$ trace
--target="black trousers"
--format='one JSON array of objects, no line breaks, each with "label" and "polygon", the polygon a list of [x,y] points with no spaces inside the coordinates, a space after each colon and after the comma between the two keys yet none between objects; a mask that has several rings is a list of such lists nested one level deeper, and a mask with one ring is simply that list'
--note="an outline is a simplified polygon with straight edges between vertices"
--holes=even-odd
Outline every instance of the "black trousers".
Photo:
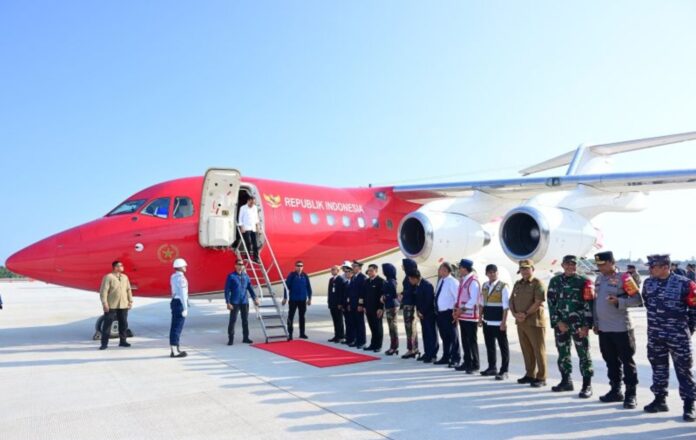
[{"label": "black trousers", "polygon": [[354,343],[356,338],[356,332],[354,322],[354,318],[352,312],[346,310],[345,305],[344,307],[343,315],[345,324],[345,335],[346,343],[349,344]]},{"label": "black trousers", "polygon": [[436,318],[438,328],[443,345],[443,351],[442,358],[452,363],[458,363],[460,360],[460,354],[459,343],[456,325],[453,321],[452,310],[439,311]]},{"label": "black trousers", "polygon": [[501,367],[499,373],[508,372],[509,364],[509,345],[507,336],[507,332],[500,329],[500,325],[483,325],[483,331],[487,353],[488,365],[488,369],[495,370],[497,362],[496,349],[496,341],[500,349],[501,355]]},{"label": "black trousers", "polygon": [[480,369],[479,353],[477,336],[478,330],[478,322],[460,320],[459,323],[461,335],[461,340],[463,351],[463,360],[464,368],[475,371]]},{"label": "black trousers", "polygon": [[353,342],[359,347],[365,345],[366,341],[365,314],[364,309],[363,309],[362,313],[352,309],[349,313],[350,317],[351,325],[349,329],[348,337],[352,337],[354,338],[348,342]]},{"label": "black trousers", "polygon": [[110,309],[109,312],[104,314],[101,332],[101,346],[108,346],[108,343],[111,332],[111,328],[114,320],[118,320],[119,330],[119,337],[121,342],[125,342],[127,338],[128,321],[127,321],[128,309]]},{"label": "black trousers", "polygon": [[243,235],[246,245],[248,251],[252,257],[258,257],[258,250],[257,233],[254,231],[244,231]]},{"label": "black trousers", "polygon": [[429,359],[436,359],[439,348],[438,337],[438,333],[435,313],[429,315],[425,315],[421,321],[421,325],[424,350],[423,357]]},{"label": "black trousers", "polygon": [[297,301],[289,300],[289,306],[288,319],[287,324],[289,335],[292,336],[293,332],[293,324],[294,318],[296,311],[299,311],[299,322],[300,336],[305,335],[305,315],[307,307],[306,300]]},{"label": "black trousers", "polygon": [[633,357],[636,350],[634,331],[631,330],[626,332],[599,332],[599,342],[601,354],[607,365],[608,373],[608,377],[612,386],[620,386],[622,379],[622,368],[623,370],[623,381],[628,386],[634,386],[638,384],[638,379],[636,365]]},{"label": "black trousers", "polygon": [[230,315],[228,327],[228,337],[230,341],[234,341],[235,327],[238,315],[241,314],[242,329],[243,335],[243,339],[245,340],[249,339],[248,317],[249,311],[249,304],[232,304],[233,308],[230,312]]},{"label": "black trousers", "polygon": [[334,306],[335,307],[329,307],[330,312],[333,323],[334,331],[334,339],[344,339],[345,337],[343,317],[343,311]]},{"label": "black trousers", "polygon": [[383,344],[384,331],[383,328],[383,314],[381,318],[377,316],[377,310],[367,310],[367,308],[365,313],[367,320],[371,333],[371,341],[369,346],[373,349],[381,349]]}]

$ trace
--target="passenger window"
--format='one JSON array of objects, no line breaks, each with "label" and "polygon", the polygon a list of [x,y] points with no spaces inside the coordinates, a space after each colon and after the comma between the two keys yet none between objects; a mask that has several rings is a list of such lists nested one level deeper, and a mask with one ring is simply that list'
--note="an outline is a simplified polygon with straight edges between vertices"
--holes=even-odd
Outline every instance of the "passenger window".
[{"label": "passenger window", "polygon": [[107,216],[112,216],[126,214],[131,214],[136,212],[146,201],[146,199],[139,200],[132,200],[126,201],[121,204],[108,213]]},{"label": "passenger window", "polygon": [[388,229],[393,229],[393,223],[391,219],[387,219],[386,221],[386,225]]},{"label": "passenger window", "polygon": [[141,212],[141,214],[160,218],[167,219],[169,211],[170,198],[166,197],[156,199],[149,203]]},{"label": "passenger window", "polygon": [[187,197],[176,197],[174,201],[173,218],[184,218],[192,216],[194,213],[193,203],[191,199]]},{"label": "passenger window", "polygon": [[333,226],[337,223],[336,222],[334,215],[330,214],[329,213],[326,217],[327,223],[329,226]]},{"label": "passenger window", "polygon": [[342,218],[342,222],[344,227],[349,227],[351,226],[351,222],[350,217],[346,216],[343,216]]},{"label": "passenger window", "polygon": [[377,218],[373,218],[375,219],[372,219],[372,227],[375,228],[379,228],[379,220]]},{"label": "passenger window", "polygon": [[311,213],[310,216],[310,221],[312,225],[317,225],[319,222],[319,216],[315,213]]},{"label": "passenger window", "polygon": [[295,210],[292,214],[292,218],[294,223],[299,224],[302,220],[302,216],[300,212],[296,211]]},{"label": "passenger window", "polygon": [[366,224],[365,221],[363,217],[359,217],[358,216],[357,221],[359,228],[365,228]]}]

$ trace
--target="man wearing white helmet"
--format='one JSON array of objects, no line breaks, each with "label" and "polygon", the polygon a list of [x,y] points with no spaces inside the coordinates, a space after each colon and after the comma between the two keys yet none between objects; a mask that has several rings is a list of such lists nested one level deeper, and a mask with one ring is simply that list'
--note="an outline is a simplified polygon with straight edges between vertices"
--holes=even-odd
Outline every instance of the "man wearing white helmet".
[{"label": "man wearing white helmet", "polygon": [[179,349],[180,337],[188,311],[188,282],[185,276],[187,265],[186,261],[181,258],[176,258],[173,263],[174,272],[170,279],[172,295],[172,300],[170,304],[172,315],[172,319],[170,331],[170,344],[171,350],[170,357],[175,357],[179,358],[188,356],[186,352]]}]

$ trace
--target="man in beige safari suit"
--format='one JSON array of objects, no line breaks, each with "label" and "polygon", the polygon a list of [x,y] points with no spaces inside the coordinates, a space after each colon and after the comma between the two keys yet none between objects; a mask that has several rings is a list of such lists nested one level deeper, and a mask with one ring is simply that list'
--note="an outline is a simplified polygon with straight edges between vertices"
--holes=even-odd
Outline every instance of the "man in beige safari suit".
[{"label": "man in beige safari suit", "polygon": [[132,307],[133,301],[131,286],[128,278],[124,273],[124,268],[122,262],[115,260],[112,264],[112,272],[104,276],[101,284],[100,293],[100,297],[104,313],[101,334],[101,343],[100,350],[107,349],[112,323],[117,318],[119,327],[120,347],[131,347],[127,340],[127,331],[128,327],[127,318],[128,310]]}]

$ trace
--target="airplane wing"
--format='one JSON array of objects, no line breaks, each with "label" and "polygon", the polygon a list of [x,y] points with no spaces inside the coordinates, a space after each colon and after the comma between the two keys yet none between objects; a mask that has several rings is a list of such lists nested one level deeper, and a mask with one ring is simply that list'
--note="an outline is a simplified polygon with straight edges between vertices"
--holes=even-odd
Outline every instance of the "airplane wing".
[{"label": "airplane wing", "polygon": [[393,190],[396,196],[402,199],[415,202],[423,203],[443,198],[469,196],[478,191],[499,198],[523,201],[541,193],[570,190],[575,189],[582,185],[606,192],[646,192],[653,191],[696,188],[696,169],[675,170],[585,175],[507,179],[497,180],[408,185],[395,186]]}]

